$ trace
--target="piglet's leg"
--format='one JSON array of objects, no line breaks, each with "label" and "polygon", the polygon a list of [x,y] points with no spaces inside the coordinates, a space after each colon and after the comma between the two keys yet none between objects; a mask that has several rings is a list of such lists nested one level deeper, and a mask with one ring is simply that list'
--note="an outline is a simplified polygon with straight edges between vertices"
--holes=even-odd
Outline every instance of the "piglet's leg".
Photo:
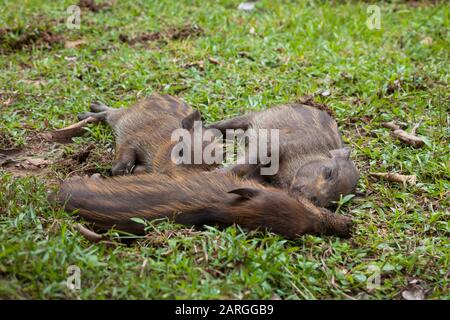
[{"label": "piglet's leg", "polygon": [[90,117],[94,118],[100,121],[105,121],[110,113],[114,112],[115,109],[111,108],[100,102],[92,102],[91,105],[91,112],[87,112],[78,114],[78,118],[80,121]]},{"label": "piglet's leg", "polygon": [[122,146],[117,148],[116,155],[116,159],[114,160],[111,172],[113,176],[119,175],[123,175],[132,173],[134,168],[136,165],[136,161],[137,157],[134,149],[129,146]]},{"label": "piglet's leg", "polygon": [[211,124],[206,127],[209,129],[217,129],[221,131],[222,133],[226,133],[226,129],[241,129],[245,130],[249,128],[251,117],[248,115],[245,115],[241,116],[216,122]]},{"label": "piglet's leg", "polygon": [[103,112],[106,111],[110,111],[114,109],[100,102],[94,101],[91,104],[91,111],[95,113]]},{"label": "piglet's leg", "polygon": [[97,113],[89,112],[81,113],[77,115],[79,121],[81,121],[90,117],[94,118],[97,120],[101,121],[105,121],[107,116],[108,112],[104,111],[104,112]]}]

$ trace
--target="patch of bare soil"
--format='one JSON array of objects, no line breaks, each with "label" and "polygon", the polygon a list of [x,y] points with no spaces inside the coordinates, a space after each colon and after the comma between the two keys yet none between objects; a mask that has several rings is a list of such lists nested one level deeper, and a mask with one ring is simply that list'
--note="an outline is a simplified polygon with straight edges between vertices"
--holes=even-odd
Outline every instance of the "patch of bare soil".
[{"label": "patch of bare soil", "polygon": [[96,3],[96,1],[92,0],[80,0],[78,5],[79,5],[80,8],[83,8],[96,13],[102,10],[108,9],[112,7],[113,3],[105,2],[100,3]]},{"label": "patch of bare soil", "polygon": [[102,168],[108,168],[111,166],[113,159],[113,152],[106,146],[91,143],[83,146],[77,145],[76,149],[72,151],[65,151],[55,165],[54,169],[61,174],[69,176],[90,175],[100,172]]},{"label": "patch of bare soil", "polygon": [[52,152],[51,147],[42,136],[38,134],[32,138],[27,139],[26,147],[20,148],[14,148],[0,149],[0,169],[11,173],[15,176],[23,177],[32,175],[42,177],[46,176],[49,173],[48,166],[51,162],[50,155]]},{"label": "patch of bare soil", "polygon": [[128,44],[133,45],[139,43],[144,43],[153,41],[157,41],[178,40],[185,39],[202,35],[204,32],[202,28],[195,24],[187,24],[181,27],[171,27],[162,31],[158,32],[143,33],[135,37],[129,37],[128,35],[122,34],[119,35],[119,40]]},{"label": "patch of bare soil", "polygon": [[14,149],[12,148],[16,145],[15,144],[13,140],[6,132],[2,131],[0,131],[0,150],[5,149]]},{"label": "patch of bare soil", "polygon": [[0,28],[0,51],[5,52],[11,52],[31,49],[33,46],[35,47],[47,49],[65,44],[63,36],[53,31],[50,25],[28,25],[24,27],[12,28]]},{"label": "patch of bare soil", "polygon": [[107,146],[99,145],[92,143],[85,145],[74,145],[70,148],[63,144],[55,143],[49,139],[48,133],[37,133],[32,137],[27,139],[25,146],[22,148],[8,148],[0,149],[0,171],[6,171],[17,177],[36,176],[45,180],[51,184],[56,183],[67,176],[76,175],[90,175],[95,173],[99,173],[110,167],[113,159],[113,152]]},{"label": "patch of bare soil", "polygon": [[[424,7],[429,6],[436,5],[440,3],[444,3],[444,1],[442,0],[404,0],[402,1],[395,1],[395,5],[401,5],[406,4],[412,7]],[[365,3],[373,3],[373,1],[369,0],[364,0]],[[379,1],[382,2],[387,2],[391,3],[394,1]]]},{"label": "patch of bare soil", "polygon": [[425,7],[427,6],[439,4],[443,0],[406,0],[405,2],[412,7]]}]

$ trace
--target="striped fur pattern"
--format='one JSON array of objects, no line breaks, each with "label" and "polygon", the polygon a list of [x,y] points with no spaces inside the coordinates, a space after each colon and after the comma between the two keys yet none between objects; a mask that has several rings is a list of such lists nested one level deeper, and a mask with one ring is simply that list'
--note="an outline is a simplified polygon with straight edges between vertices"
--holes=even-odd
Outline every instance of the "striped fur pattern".
[{"label": "striped fur pattern", "polygon": [[185,170],[176,174],[163,175],[161,174],[121,176],[106,179],[82,178],[71,179],[63,183],[56,198],[69,211],[77,210],[79,216],[102,229],[114,228],[137,234],[144,233],[144,226],[131,220],[134,216],[148,220],[167,218],[184,225],[211,225],[226,226],[237,224],[248,229],[267,229],[289,238],[304,234],[318,234],[335,235],[344,237],[349,236],[351,220],[343,216],[338,216],[324,209],[319,209],[306,200],[298,201],[281,190],[247,180],[243,180],[231,174],[211,173]]}]

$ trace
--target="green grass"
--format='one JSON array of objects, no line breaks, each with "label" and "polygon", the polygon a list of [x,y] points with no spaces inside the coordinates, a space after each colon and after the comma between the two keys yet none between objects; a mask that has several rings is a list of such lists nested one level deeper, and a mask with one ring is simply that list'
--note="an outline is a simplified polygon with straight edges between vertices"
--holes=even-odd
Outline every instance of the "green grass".
[{"label": "green grass", "polygon": [[[70,1],[27,1],[25,5],[13,0],[1,2],[0,27],[11,27],[0,47],[0,148],[37,148],[30,154],[56,161],[64,156],[70,160],[51,164],[43,175],[20,177],[6,169],[0,169],[0,298],[95,298],[227,298],[340,299],[344,298],[399,299],[403,290],[415,286],[421,288],[427,298],[449,298],[449,168],[450,164],[448,90],[449,50],[449,7],[443,3],[414,6],[402,1],[381,2],[381,30],[370,30],[366,25],[368,4],[354,1],[261,1],[252,13],[236,11],[239,1],[119,1],[110,9],[96,13],[82,11],[80,30],[68,30],[64,23]],[[206,120],[212,121],[298,99],[302,96],[329,90],[330,96],[317,95],[315,99],[328,105],[335,111],[337,120],[362,174],[358,188],[366,196],[354,198],[340,207],[339,212],[354,216],[356,228],[352,239],[304,236],[290,242],[270,233],[250,233],[235,227],[220,230],[210,227],[203,231],[193,231],[168,223],[153,227],[148,237],[114,248],[89,243],[77,232],[71,216],[47,202],[47,192],[56,178],[96,171],[107,173],[113,140],[110,130],[104,126],[92,126],[89,134],[68,145],[50,144],[35,146],[40,133],[74,123],[76,113],[87,110],[90,100],[100,100],[115,107],[125,106],[156,91],[179,96],[202,112]],[[201,36],[131,46],[118,40],[120,34],[136,36],[144,32],[163,31],[189,23],[199,25],[204,31]],[[48,24],[53,32],[69,40],[85,39],[88,44],[74,49],[65,49],[62,43],[47,49],[39,45],[12,51],[11,44],[24,32],[42,32]],[[426,147],[415,149],[396,140],[380,124],[393,119],[409,130],[421,120],[417,134],[426,138]],[[417,175],[418,184],[410,186],[372,179],[368,172],[394,172]],[[71,291],[66,288],[66,270],[72,264],[81,268],[81,291]],[[381,269],[381,287],[367,290],[367,280],[372,274],[371,265]],[[69,159],[90,143],[96,146],[85,164]],[[220,64],[210,63],[209,57],[218,60]],[[204,61],[203,69],[194,63]]]}]

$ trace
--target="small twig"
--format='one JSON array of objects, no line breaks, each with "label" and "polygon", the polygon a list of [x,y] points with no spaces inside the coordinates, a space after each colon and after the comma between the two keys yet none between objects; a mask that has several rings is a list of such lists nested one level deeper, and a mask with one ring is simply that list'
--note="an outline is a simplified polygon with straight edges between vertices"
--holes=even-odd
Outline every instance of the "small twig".
[{"label": "small twig", "polygon": [[415,136],[415,132],[417,128],[420,124],[420,122],[414,127],[411,133],[409,133],[401,129],[398,125],[393,122],[384,122],[386,123],[382,123],[382,126],[391,130],[392,130],[392,135],[402,141],[415,147],[420,147],[424,145],[424,141],[422,138]]},{"label": "small twig", "polygon": [[370,173],[370,175],[376,177],[385,179],[389,181],[403,183],[404,185],[408,184],[411,185],[415,185],[417,181],[417,179],[416,175],[404,175],[396,173]]},{"label": "small twig", "polygon": [[142,277],[144,273],[144,271],[147,265],[148,261],[148,259],[144,259],[144,260],[141,266],[140,271],[140,277]]},{"label": "small twig", "polygon": [[414,125],[411,131],[411,134],[414,135],[416,134],[416,131],[421,124],[423,120],[424,119],[420,119],[419,122]]},{"label": "small twig", "polygon": [[76,224],[75,226],[76,228],[81,234],[84,238],[93,243],[100,243],[105,245],[109,247],[115,247],[120,244],[113,241],[108,240],[105,236],[97,234],[97,233],[88,229],[82,225],[80,224]]},{"label": "small twig", "polygon": [[69,126],[61,129],[56,130],[51,133],[51,138],[53,141],[64,142],[70,142],[73,137],[75,137],[83,135],[86,131],[84,128],[89,124],[92,123],[96,123],[100,121],[100,120],[93,117],[89,117]]},{"label": "small twig", "polygon": [[400,127],[397,125],[392,121],[390,122],[386,122],[382,123],[382,126],[386,128],[393,130],[391,131],[400,130]]},{"label": "small twig", "polygon": [[208,57],[209,62],[215,65],[218,65],[222,66],[222,63],[218,60],[212,57]]}]

